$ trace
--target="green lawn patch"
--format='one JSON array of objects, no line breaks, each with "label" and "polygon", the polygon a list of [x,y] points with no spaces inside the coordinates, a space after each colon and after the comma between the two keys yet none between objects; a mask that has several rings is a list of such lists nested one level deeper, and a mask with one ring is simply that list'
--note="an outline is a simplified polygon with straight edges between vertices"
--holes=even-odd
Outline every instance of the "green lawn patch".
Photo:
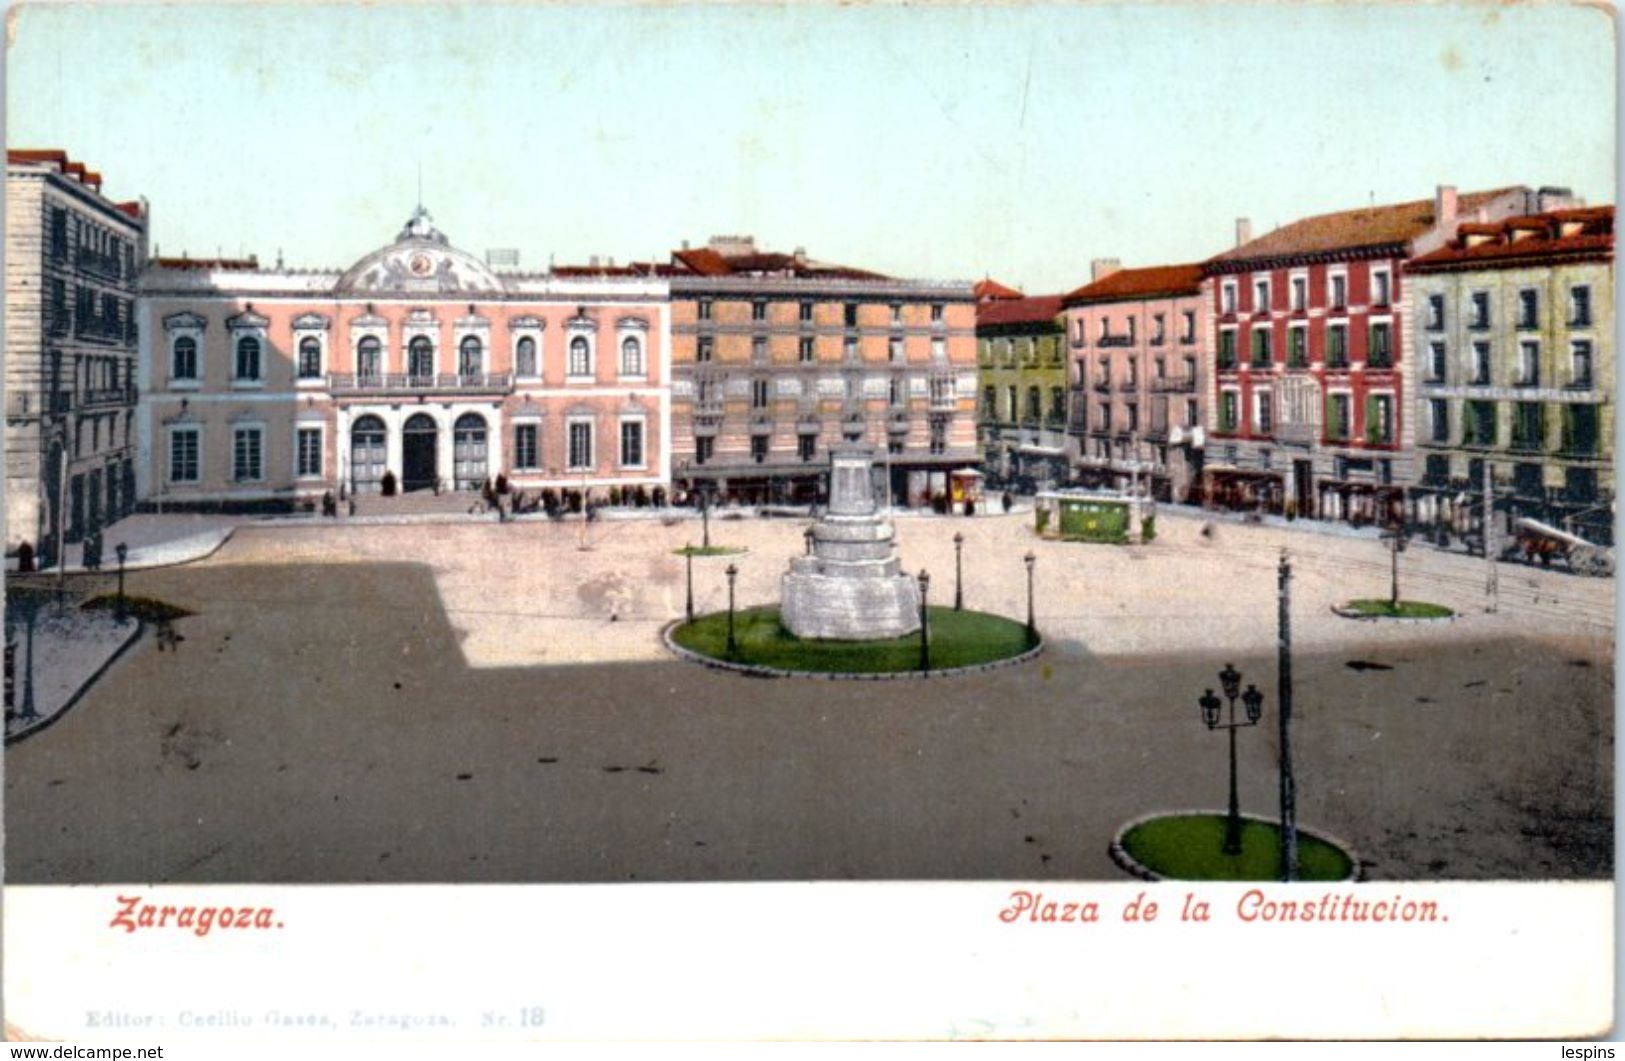
[{"label": "green lawn patch", "polygon": [[713,546],[687,546],[673,550],[674,555],[704,557],[742,554],[749,551],[742,547]]},{"label": "green lawn patch", "polygon": [[[713,613],[677,627],[672,636],[677,645],[697,654],[724,661],[789,670],[829,673],[897,673],[920,669],[920,637],[918,632],[900,638],[877,641],[834,641],[797,638],[781,626],[777,607],[741,610],[735,614],[737,651],[731,658],[727,653],[727,613]],[[988,613],[933,607],[928,609],[931,669],[936,670],[994,662],[1022,654],[1031,647],[1024,624]]]},{"label": "green lawn patch", "polygon": [[[1229,881],[1280,880],[1280,830],[1278,824],[1247,819],[1242,822],[1242,852],[1236,856],[1221,853],[1226,816],[1219,814],[1161,816],[1135,825],[1121,838],[1124,851],[1133,859],[1164,878],[1183,880]],[[1335,881],[1348,879],[1354,869],[1351,857],[1342,848],[1298,829],[1299,879],[1309,881]]]},{"label": "green lawn patch", "polygon": [[[156,623],[170,621],[193,614],[188,610],[155,598],[130,595],[126,597],[126,611],[129,616],[143,621]],[[118,607],[118,597],[116,593],[96,596],[84,602],[82,608],[86,610],[99,610],[116,611]]]},{"label": "green lawn patch", "polygon": [[1396,605],[1385,599],[1363,599],[1350,601],[1342,606],[1343,610],[1364,617],[1427,619],[1439,619],[1452,617],[1454,613],[1451,608],[1427,602],[1402,600]]}]

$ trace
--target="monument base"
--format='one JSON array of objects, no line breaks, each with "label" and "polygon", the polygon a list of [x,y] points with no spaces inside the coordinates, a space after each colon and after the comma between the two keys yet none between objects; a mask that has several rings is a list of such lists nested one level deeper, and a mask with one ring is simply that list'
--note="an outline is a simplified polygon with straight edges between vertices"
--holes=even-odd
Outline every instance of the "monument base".
[{"label": "monument base", "polygon": [[839,577],[792,570],[782,578],[781,623],[796,637],[811,639],[852,640],[886,640],[919,631],[919,590],[913,578],[900,574],[877,577]]}]

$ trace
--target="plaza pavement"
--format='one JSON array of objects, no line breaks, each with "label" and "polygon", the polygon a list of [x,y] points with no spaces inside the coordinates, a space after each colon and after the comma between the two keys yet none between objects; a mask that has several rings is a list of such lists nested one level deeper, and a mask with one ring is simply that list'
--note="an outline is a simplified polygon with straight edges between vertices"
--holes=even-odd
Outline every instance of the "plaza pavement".
[{"label": "plaza pavement", "polygon": [[[131,590],[191,608],[180,653],[157,653],[149,640],[125,655],[60,723],[6,753],[7,877],[12,881],[540,881],[835,879],[1122,879],[1105,852],[1118,825],[1156,808],[1222,807],[1226,774],[1224,738],[1202,728],[1195,699],[1229,660],[1266,693],[1264,724],[1239,736],[1242,809],[1265,815],[1276,811],[1275,560],[1284,544],[1294,555],[1295,745],[1302,824],[1350,841],[1373,879],[1598,878],[1612,875],[1614,582],[1502,565],[1500,611],[1484,613],[1484,561],[1417,548],[1401,556],[1402,594],[1458,607],[1460,620],[1425,625],[1357,623],[1331,615],[1330,605],[1353,596],[1386,596],[1389,555],[1380,543],[1167,515],[1151,546],[1111,547],[1036,541],[1028,517],[898,520],[905,567],[931,570],[933,601],[952,602],[954,532],[963,532],[966,606],[1022,617],[1027,603],[1023,552],[1037,555],[1037,616],[1050,648],[1034,663],[957,679],[880,683],[750,679],[671,660],[656,635],[684,609],[684,560],[672,551],[700,536],[697,522],[611,521],[581,525],[537,522],[413,526],[245,527],[205,562],[131,575]],[[802,550],[802,521],[712,519],[712,540],[747,552],[694,560],[698,610],[724,606],[726,564],[738,564],[740,606],[773,600],[788,558]]]}]

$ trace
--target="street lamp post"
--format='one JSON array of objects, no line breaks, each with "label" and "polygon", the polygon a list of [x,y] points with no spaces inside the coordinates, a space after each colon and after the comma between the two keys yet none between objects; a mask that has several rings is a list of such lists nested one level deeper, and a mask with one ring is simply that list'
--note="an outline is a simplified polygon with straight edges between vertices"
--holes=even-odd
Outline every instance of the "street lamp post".
[{"label": "street lamp post", "polygon": [[1023,556],[1027,574],[1027,631],[1029,642],[1036,642],[1037,638],[1034,603],[1034,572],[1036,561],[1036,555],[1030,550]]},{"label": "street lamp post", "polygon": [[[1227,855],[1239,855],[1242,849],[1237,779],[1236,729],[1257,725],[1261,715],[1263,695],[1254,685],[1249,684],[1245,692],[1240,692],[1241,673],[1228,663],[1219,675],[1223,691],[1229,706],[1228,721],[1221,722],[1221,701],[1210,687],[1199,700],[1202,718],[1209,730],[1226,729],[1229,735],[1229,802],[1222,852]],[[1237,722],[1235,709],[1238,694],[1244,705],[1246,721]]]},{"label": "street lamp post", "polygon": [[955,548],[956,568],[956,581],[954,610],[963,611],[962,576],[962,549],[964,538],[962,533],[956,532],[953,538]]},{"label": "street lamp post", "polygon": [[813,552],[815,533],[813,527],[809,526],[804,531],[805,556],[811,556]]},{"label": "street lamp post", "polygon": [[685,545],[686,577],[686,601],[685,610],[687,621],[691,624],[694,620],[693,569],[693,551],[691,542]]},{"label": "street lamp post", "polygon": [[127,601],[125,593],[125,567],[128,550],[127,543],[119,542],[116,547],[116,553],[119,565],[118,575],[117,618],[119,622],[123,622],[127,617]]},{"label": "street lamp post", "polygon": [[930,576],[926,570],[922,569],[918,577],[918,581],[920,589],[920,668],[922,672],[928,672],[930,667],[928,615],[927,605]]},{"label": "street lamp post", "polygon": [[702,547],[708,550],[711,546],[709,535],[709,519],[710,497],[711,491],[708,484],[701,483],[700,491],[702,512]]},{"label": "street lamp post", "polygon": [[728,619],[726,653],[732,659],[737,653],[737,646],[735,634],[735,583],[738,570],[736,565],[730,562],[725,572],[728,582]]}]

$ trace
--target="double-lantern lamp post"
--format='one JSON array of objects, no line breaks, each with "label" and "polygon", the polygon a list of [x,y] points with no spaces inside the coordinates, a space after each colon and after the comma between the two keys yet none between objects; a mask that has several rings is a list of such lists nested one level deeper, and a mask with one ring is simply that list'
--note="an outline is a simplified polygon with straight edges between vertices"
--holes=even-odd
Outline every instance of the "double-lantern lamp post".
[{"label": "double-lantern lamp post", "polygon": [[[1237,779],[1236,729],[1257,725],[1261,717],[1264,694],[1250,683],[1244,692],[1240,691],[1241,674],[1230,663],[1219,674],[1223,692],[1229,708],[1227,721],[1221,721],[1223,703],[1210,687],[1199,700],[1202,720],[1209,730],[1226,729],[1229,735],[1229,803],[1222,852],[1227,855],[1240,855],[1242,848]],[[1245,721],[1237,721],[1235,708],[1238,697],[1244,705]]]},{"label": "double-lantern lamp post", "polygon": [[920,589],[920,670],[927,673],[930,669],[929,636],[927,604],[930,576],[926,570],[922,568],[917,579]]}]

